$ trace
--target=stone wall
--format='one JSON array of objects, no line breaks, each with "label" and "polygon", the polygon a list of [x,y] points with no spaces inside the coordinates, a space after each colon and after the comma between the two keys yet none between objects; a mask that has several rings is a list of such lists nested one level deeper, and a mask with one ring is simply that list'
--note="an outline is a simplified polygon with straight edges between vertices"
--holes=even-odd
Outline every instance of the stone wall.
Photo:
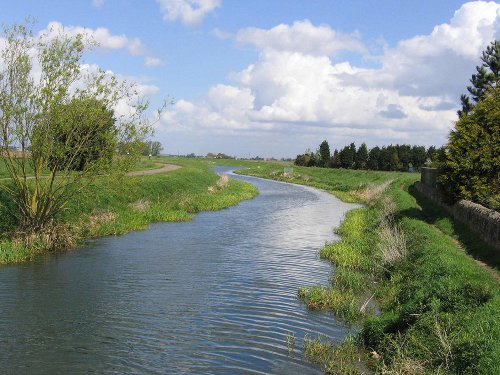
[{"label": "stone wall", "polygon": [[443,196],[436,188],[423,183],[417,182],[415,186],[417,190],[424,194],[444,208],[451,216],[467,225],[473,231],[482,239],[491,246],[500,251],[500,213],[470,201],[462,200],[451,206],[443,203]]},{"label": "stone wall", "polygon": [[437,184],[438,170],[435,168],[422,167],[421,170],[421,182],[425,185],[431,187],[437,187]]}]

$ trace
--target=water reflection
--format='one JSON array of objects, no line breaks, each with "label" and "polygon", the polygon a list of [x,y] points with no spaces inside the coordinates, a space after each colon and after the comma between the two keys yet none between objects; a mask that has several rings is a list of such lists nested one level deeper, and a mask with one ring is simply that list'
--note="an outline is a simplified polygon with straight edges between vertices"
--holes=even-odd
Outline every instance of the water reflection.
[{"label": "water reflection", "polygon": [[[298,287],[328,282],[331,271],[330,265],[318,259],[317,253],[326,240],[333,240],[332,228],[338,224],[349,206],[327,194],[309,188],[238,176],[253,183],[261,190],[259,197],[226,210],[198,214],[191,223],[154,224],[146,231],[96,240],[87,248],[47,258],[38,263],[0,268],[0,362],[5,373],[69,374],[176,373],[269,373],[292,374],[322,373],[321,369],[304,361],[298,349],[304,335],[322,333],[339,341],[347,329],[329,314],[309,312],[296,297]],[[292,332],[298,340],[293,357],[288,355],[285,337]]]}]

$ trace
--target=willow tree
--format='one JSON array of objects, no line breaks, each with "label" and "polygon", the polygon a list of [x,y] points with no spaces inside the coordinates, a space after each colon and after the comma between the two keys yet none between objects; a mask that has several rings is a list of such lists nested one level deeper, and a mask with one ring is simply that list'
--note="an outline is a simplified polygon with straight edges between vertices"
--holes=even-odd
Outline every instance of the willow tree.
[{"label": "willow tree", "polygon": [[[82,64],[83,54],[95,44],[82,35],[70,36],[60,33],[55,36],[51,33],[34,36],[28,25],[15,25],[3,30],[3,46],[0,50],[0,158],[10,176],[10,180],[0,184],[0,188],[5,190],[18,207],[17,215],[22,230],[33,232],[45,228],[64,207],[100,175],[123,171],[140,151],[141,140],[150,133],[151,125],[144,114],[149,104],[138,97],[134,85],[119,80],[113,75],[98,69],[92,69]],[[119,106],[129,109],[118,114],[114,109]],[[124,155],[116,155],[118,143]]]}]

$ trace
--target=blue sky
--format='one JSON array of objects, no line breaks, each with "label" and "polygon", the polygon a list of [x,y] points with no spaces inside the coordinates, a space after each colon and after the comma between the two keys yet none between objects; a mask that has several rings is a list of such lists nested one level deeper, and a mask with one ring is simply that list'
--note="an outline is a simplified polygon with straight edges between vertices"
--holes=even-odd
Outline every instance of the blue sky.
[{"label": "blue sky", "polygon": [[85,56],[85,62],[95,64],[120,76],[141,83],[142,92],[157,106],[165,97],[175,98],[175,104],[167,109],[157,127],[155,138],[163,143],[167,153],[192,153],[223,152],[237,156],[292,157],[309,147],[314,148],[325,138],[333,148],[352,142],[365,142],[370,146],[394,143],[442,145],[453,123],[459,100],[485,46],[500,35],[500,6],[494,2],[358,0],[156,0],[132,0],[30,1],[3,1],[0,21],[6,25],[21,21],[28,15],[37,19],[36,31],[46,29],[50,23],[69,32],[85,30],[101,43],[101,48]]}]

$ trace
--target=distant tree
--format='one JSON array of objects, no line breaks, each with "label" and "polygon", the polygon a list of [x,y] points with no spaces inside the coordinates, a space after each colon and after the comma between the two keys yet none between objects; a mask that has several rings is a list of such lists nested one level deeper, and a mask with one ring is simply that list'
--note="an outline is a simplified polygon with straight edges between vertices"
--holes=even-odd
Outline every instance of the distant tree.
[{"label": "distant tree", "polygon": [[336,149],[335,149],[332,158],[331,156],[330,167],[333,168],[340,168],[341,165],[339,151]]},{"label": "distant tree", "polygon": [[402,167],[402,165],[398,156],[397,152],[394,150],[391,154],[390,165],[389,170],[393,171],[397,171],[401,169]]},{"label": "distant tree", "polygon": [[464,94],[461,97],[462,109],[458,111],[459,117],[470,112],[473,107],[483,96],[488,89],[497,87],[500,77],[500,41],[494,40],[482,53],[482,65],[476,67],[476,74],[473,74],[471,80],[472,85],[468,86],[467,89],[471,96],[471,97]]},{"label": "distant tree", "polygon": [[343,168],[350,168],[352,164],[352,159],[350,157],[349,146],[344,146],[339,152],[340,167]]},{"label": "distant tree", "polygon": [[160,155],[160,154],[163,149],[161,142],[157,141],[148,141],[143,143],[142,150],[142,155],[145,156],[150,156],[148,155],[156,156]]},{"label": "distant tree", "polygon": [[355,161],[355,168],[358,169],[365,169],[367,168],[368,160],[368,156],[369,156],[367,147],[365,143],[363,142],[356,152]]},{"label": "distant tree", "polygon": [[369,151],[368,166],[368,168],[372,170],[379,170],[380,168],[379,166],[380,162],[381,152],[380,147],[376,146]]},{"label": "distant tree", "polygon": [[341,164],[342,168],[351,169],[353,169],[355,165],[356,149],[355,145],[356,144],[352,143],[350,145],[343,148],[340,153]]},{"label": "distant tree", "polygon": [[431,146],[426,150],[427,161],[431,162],[431,163],[435,161],[437,156],[437,150],[435,146]]},{"label": "distant tree", "polygon": [[387,171],[391,170],[391,163],[392,149],[388,147],[393,147],[391,146],[383,146],[380,151],[379,164],[379,166],[380,170],[384,170]]},{"label": "distant tree", "polygon": [[331,155],[330,154],[330,150],[328,142],[325,140],[320,144],[319,149],[319,155],[318,166],[323,167],[327,167],[330,160]]},{"label": "distant tree", "polygon": [[424,146],[413,146],[411,149],[412,158],[412,162],[413,166],[416,170],[420,170],[421,167],[425,165],[427,158],[427,152]]},{"label": "distant tree", "polygon": [[396,145],[397,153],[398,156],[401,164],[401,170],[404,171],[408,171],[411,163],[413,167],[412,158],[411,146],[409,145],[404,144],[402,145]]},{"label": "distant tree", "polygon": [[159,156],[162,150],[163,150],[163,146],[162,146],[161,142],[157,141],[153,141],[151,144],[151,155],[154,156]]},{"label": "distant tree", "polygon": [[314,153],[307,149],[306,153],[297,156],[295,160],[294,164],[298,166],[304,166],[309,167],[316,166],[317,162],[315,153]]}]

